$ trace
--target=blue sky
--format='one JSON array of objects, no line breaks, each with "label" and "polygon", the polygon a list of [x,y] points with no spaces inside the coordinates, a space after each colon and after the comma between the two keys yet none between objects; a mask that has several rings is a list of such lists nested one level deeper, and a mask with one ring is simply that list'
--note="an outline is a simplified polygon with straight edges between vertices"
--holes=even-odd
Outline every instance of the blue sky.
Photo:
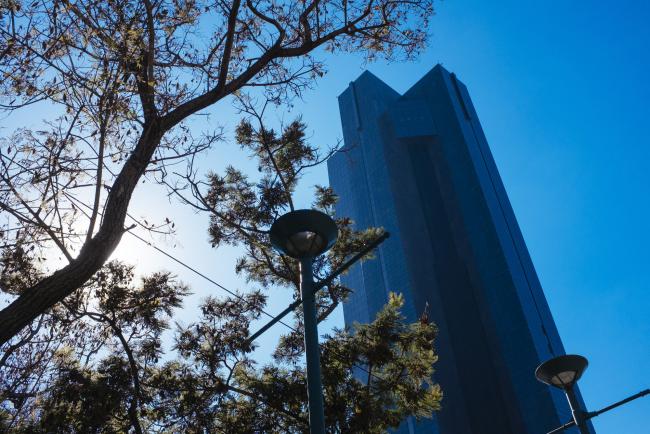
[{"label": "blue sky", "polygon": [[[534,2],[506,1],[495,2],[450,0],[438,3],[438,11],[432,25],[433,37],[431,46],[416,63],[369,64],[367,68],[399,92],[405,91],[438,62],[455,73],[468,86],[568,353],[584,354],[591,362],[580,384],[588,408],[594,410],[650,386],[650,252],[650,130],[648,126],[650,90],[650,1],[538,1]],[[314,131],[314,138],[328,144],[341,137],[336,97],[364,68],[355,56],[338,56],[329,63],[329,73],[295,110],[302,112]],[[650,398],[641,399],[593,419],[596,428],[603,433],[648,433]]]},{"label": "blue sky", "polygon": [[[447,1],[438,3],[438,14],[433,23],[434,37],[430,48],[416,64],[370,65],[369,69],[397,90],[403,92],[437,62],[457,73],[468,87],[528,245],[567,351],[585,355],[591,363],[580,384],[587,406],[593,410],[650,386],[650,292],[649,264],[650,178],[650,134],[648,128],[650,78],[650,2],[519,2]],[[594,419],[595,428],[604,433],[647,433],[650,399],[644,398]],[[337,94],[338,76],[351,74],[347,59],[338,58],[319,92]]]},{"label": "blue sky", "polygon": [[[417,62],[366,65],[355,55],[340,55],[327,59],[329,73],[286,114],[277,114],[288,118],[301,113],[308,124],[314,141],[326,147],[342,137],[336,96],[366,68],[402,93],[438,62],[457,74],[469,89],[568,353],[582,353],[591,363],[580,384],[588,408],[594,410],[650,386],[650,277],[650,228],[650,202],[649,197],[650,133],[648,127],[650,92],[650,1],[505,1],[498,2],[449,0],[438,2],[430,46]],[[157,240],[158,244],[233,290],[248,286],[234,276],[233,267],[237,251],[231,248],[211,249],[207,241],[207,219],[175,203],[162,203],[146,184],[134,195],[134,215],[169,215],[177,222],[178,236],[174,241]],[[222,295],[218,290],[126,235],[115,255],[138,263],[141,271],[167,268],[192,285],[195,295],[180,316],[181,321],[192,321],[198,300],[208,294]],[[643,398],[593,420],[600,433],[647,434],[650,398]],[[219,145],[204,161],[206,167],[220,168],[226,163],[255,168],[230,145]],[[211,109],[211,121],[232,129],[236,119],[227,101]],[[290,295],[275,291],[267,310],[278,313],[290,300]],[[260,361],[282,330],[277,326],[260,340]],[[310,172],[304,185],[328,183],[324,167]],[[328,325],[343,325],[340,310]],[[302,192],[303,206],[308,206],[308,193]]]}]

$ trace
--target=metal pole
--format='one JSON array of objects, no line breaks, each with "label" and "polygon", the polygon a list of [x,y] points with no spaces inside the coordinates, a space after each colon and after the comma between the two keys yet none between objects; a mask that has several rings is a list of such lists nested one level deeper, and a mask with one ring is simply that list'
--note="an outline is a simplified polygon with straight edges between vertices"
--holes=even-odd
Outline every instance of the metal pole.
[{"label": "metal pole", "polygon": [[615,403],[605,407],[597,411],[587,413],[589,419],[593,417],[599,416],[601,414],[627,403],[636,399],[650,394],[650,389],[646,389],[642,391],[629,397],[619,401]]},{"label": "metal pole", "polygon": [[300,265],[301,278],[300,285],[303,310],[304,334],[304,339],[307,369],[307,381],[309,412],[310,434],[325,434],[324,408],[323,399],[320,366],[320,359],[318,339],[317,320],[317,313],[315,299],[315,295],[312,289],[314,284],[312,266],[312,258],[301,258]]},{"label": "metal pole", "polygon": [[568,422],[561,426],[553,430],[548,432],[547,434],[555,434],[563,432],[564,430],[569,428],[575,426],[575,422],[574,420],[570,420],[572,421]]},{"label": "metal pole", "polygon": [[[336,278],[369,252],[375,248],[389,237],[389,232],[384,232],[383,234],[374,240],[359,252],[348,260],[325,279],[312,286],[312,293],[315,293],[322,288],[328,285]],[[302,304],[302,297],[292,303],[280,313],[249,337],[247,343],[250,344],[262,334],[278,322],[285,316],[291,312],[301,304]]]},{"label": "metal pole", "polygon": [[[610,410],[636,399],[650,394],[650,389],[646,389],[629,397],[594,412],[587,412],[578,410],[581,414],[583,423],[586,427],[586,421]],[[548,434],[553,434],[561,432],[577,424],[578,418],[575,417],[576,409],[579,409],[579,405],[572,390],[570,391],[565,391],[575,419],[547,433]],[[589,431],[583,431],[581,427],[581,433]]]},{"label": "metal pole", "polygon": [[572,388],[565,389],[565,393],[569,402],[572,413],[575,423],[579,430],[581,434],[590,434],[587,425],[587,413],[581,408],[576,396]]}]

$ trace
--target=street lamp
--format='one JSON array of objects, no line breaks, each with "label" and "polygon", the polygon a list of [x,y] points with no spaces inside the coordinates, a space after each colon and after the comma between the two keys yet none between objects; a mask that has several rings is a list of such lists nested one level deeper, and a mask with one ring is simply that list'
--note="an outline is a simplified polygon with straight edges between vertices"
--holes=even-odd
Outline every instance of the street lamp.
[{"label": "street lamp", "polygon": [[307,385],[308,393],[310,434],[325,434],[325,426],[317,326],[317,312],[313,288],[314,284],[312,267],[314,258],[331,248],[338,236],[338,229],[334,221],[327,214],[314,210],[296,210],[283,215],[275,221],[270,230],[270,237],[271,243],[276,250],[300,261],[300,288],[303,308],[304,338],[307,367]]},{"label": "street lamp", "polygon": [[572,412],[573,420],[547,433],[552,434],[561,432],[573,426],[577,426],[581,434],[590,434],[587,424],[588,420],[612,409],[638,398],[650,394],[650,389],[646,389],[636,394],[594,412],[588,412],[582,408],[573,390],[574,386],[581,377],[588,365],[588,361],[585,357],[578,355],[562,355],[549,360],[541,364],[535,371],[535,375],[538,380],[550,386],[558,388],[564,391],[567,397]]},{"label": "street lamp", "polygon": [[549,360],[541,364],[535,371],[535,375],[538,380],[546,384],[563,390],[567,397],[572,413],[575,425],[578,427],[581,434],[590,434],[586,422],[588,419],[587,414],[581,407],[579,402],[576,397],[573,387],[586,369],[588,365],[588,361],[585,357],[578,355],[564,355]]}]

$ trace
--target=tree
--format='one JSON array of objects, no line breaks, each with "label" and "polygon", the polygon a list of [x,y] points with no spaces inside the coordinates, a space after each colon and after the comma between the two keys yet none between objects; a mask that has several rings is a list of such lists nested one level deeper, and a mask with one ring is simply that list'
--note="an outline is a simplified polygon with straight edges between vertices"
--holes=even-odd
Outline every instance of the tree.
[{"label": "tree", "polygon": [[[222,176],[212,172],[204,183],[188,177],[186,189],[174,190],[188,202],[211,213],[210,234],[215,247],[225,242],[242,246],[244,253],[237,268],[251,284],[263,287],[223,299],[206,298],[197,322],[175,328],[173,349],[165,353],[162,335],[189,288],[177,282],[169,273],[156,273],[134,283],[133,267],[110,261],[83,286],[41,318],[42,328],[30,331],[2,361],[8,369],[0,370],[4,406],[0,411],[0,427],[9,432],[162,432],[295,433],[308,432],[306,382],[303,366],[300,316],[296,316],[295,330],[280,341],[271,363],[260,367],[249,357],[254,344],[249,341],[251,322],[259,318],[266,303],[265,288],[284,286],[297,290],[297,262],[271,250],[266,229],[277,214],[293,207],[292,194],[305,168],[324,159],[305,141],[305,125],[297,119],[276,132],[266,126],[248,99],[242,100],[243,107],[250,115],[237,128],[237,141],[257,159],[261,175],[257,181],[231,167]],[[431,379],[436,357],[433,348],[436,327],[424,320],[407,325],[399,312],[404,299],[392,294],[387,305],[370,325],[356,325],[354,330],[337,330],[321,344],[327,428],[329,432],[379,433],[398,426],[406,416],[427,417],[440,406],[441,392]],[[341,241],[317,263],[317,275],[323,276],[379,233],[379,229],[353,230],[349,219],[337,219]],[[30,284],[16,269],[37,268],[27,255],[6,257],[1,282],[19,291]],[[323,319],[350,290],[336,280],[319,295],[320,314]],[[316,207],[329,212],[336,198],[330,189],[316,186]]]},{"label": "tree", "polygon": [[[308,433],[306,383],[301,361],[290,357],[277,356],[274,362],[260,368],[249,357],[250,347],[245,338],[252,319],[257,318],[266,298],[257,293],[247,294],[244,298],[206,299],[198,322],[176,329],[174,354],[162,355],[161,334],[187,289],[166,272],[143,278],[139,284],[133,281],[132,268],[122,263],[110,262],[76,293],[56,321],[74,330],[73,335],[55,327],[41,335],[51,348],[42,349],[38,340],[31,340],[20,353],[12,353],[1,372],[2,402],[0,409],[0,430],[9,433],[94,433],[151,432]],[[403,299],[395,295],[372,324],[357,327],[356,334],[339,331],[322,344],[322,359],[328,432],[361,433],[380,433],[398,425],[406,416],[429,417],[439,404],[441,391],[430,379],[435,358],[432,347],[434,327],[420,322],[407,326],[398,312]],[[365,382],[355,378],[352,371],[364,367]],[[44,359],[33,365],[31,358],[35,353]]]},{"label": "tree", "polygon": [[[53,114],[36,129],[19,128],[8,133],[0,145],[0,208],[3,212],[2,233],[6,247],[44,254],[53,246],[67,263],[53,273],[43,269],[41,279],[12,294],[12,302],[0,312],[0,345],[8,341],[86,283],[104,264],[124,234],[131,195],[143,176],[157,182],[169,182],[169,166],[205,150],[221,136],[216,132],[194,137],[185,120],[225,98],[251,88],[259,88],[276,103],[301,92],[326,70],[317,56],[324,52],[357,51],[368,57],[414,57],[424,45],[433,0],[329,0],[295,1],[248,0],[216,1],[184,0],[103,1],[39,0],[34,1],[4,0],[0,1],[0,99],[7,116],[40,105]],[[91,203],[88,211],[79,203],[87,200]]]}]

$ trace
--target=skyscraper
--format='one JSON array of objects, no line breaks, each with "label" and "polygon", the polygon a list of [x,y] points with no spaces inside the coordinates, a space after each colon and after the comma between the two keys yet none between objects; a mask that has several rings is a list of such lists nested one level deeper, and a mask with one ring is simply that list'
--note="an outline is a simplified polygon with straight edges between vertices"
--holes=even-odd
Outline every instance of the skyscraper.
[{"label": "skyscraper", "polygon": [[486,140],[465,86],[451,73],[438,64],[402,96],[369,72],[364,73],[339,96],[345,148],[328,161],[329,181],[339,197],[336,213],[354,219],[357,228],[384,227],[392,236],[379,248],[376,259],[357,264],[343,280],[354,291],[344,306],[345,323],[370,322],[386,302],[390,290],[405,294],[404,314],[414,322],[428,306],[428,315],[440,328],[436,346],[439,356],[434,377],[444,390],[443,408],[432,421],[406,421],[399,433],[482,434],[543,434],[572,418],[563,394],[536,382],[533,371],[540,362],[565,352]]}]

